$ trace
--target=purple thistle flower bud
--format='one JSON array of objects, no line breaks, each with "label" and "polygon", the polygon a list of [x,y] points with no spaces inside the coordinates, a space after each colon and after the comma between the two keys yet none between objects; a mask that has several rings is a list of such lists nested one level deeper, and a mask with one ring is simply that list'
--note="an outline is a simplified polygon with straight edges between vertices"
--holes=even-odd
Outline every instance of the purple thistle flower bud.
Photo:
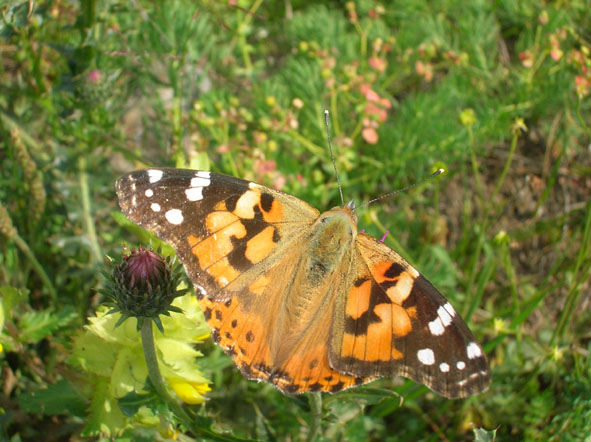
[{"label": "purple thistle flower bud", "polygon": [[169,315],[171,311],[180,313],[182,311],[171,304],[174,299],[187,293],[188,289],[176,289],[184,274],[174,259],[160,257],[157,253],[140,247],[137,251],[132,249],[130,254],[124,255],[121,263],[114,265],[112,274],[108,275],[105,289],[100,291],[107,297],[107,303],[114,307],[109,313],[121,312],[121,319],[117,322],[116,327],[130,317],[136,317],[138,321],[138,331],[146,318],[154,321],[159,329],[163,332],[162,324],[158,316],[162,314]]}]

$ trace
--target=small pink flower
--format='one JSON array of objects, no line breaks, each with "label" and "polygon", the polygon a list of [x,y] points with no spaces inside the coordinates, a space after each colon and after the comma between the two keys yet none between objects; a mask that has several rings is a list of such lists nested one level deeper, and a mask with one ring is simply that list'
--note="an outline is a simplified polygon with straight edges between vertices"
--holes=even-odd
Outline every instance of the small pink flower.
[{"label": "small pink flower", "polygon": [[275,170],[276,168],[276,162],[272,160],[268,160],[268,161],[257,159],[255,165],[255,169],[257,173],[262,175],[267,174]]},{"label": "small pink flower", "polygon": [[550,36],[550,54],[554,61],[557,61],[561,59],[563,55],[563,52],[560,47],[560,43],[558,37],[554,34]]},{"label": "small pink flower", "polygon": [[282,190],[286,183],[286,178],[282,175],[278,175],[273,181],[273,188],[277,190]]},{"label": "small pink flower", "polygon": [[415,63],[415,70],[419,76],[422,76],[427,82],[431,82],[433,78],[433,69],[431,64],[429,63],[424,63],[423,61],[419,60]]},{"label": "small pink flower", "polygon": [[576,92],[579,97],[579,98],[583,98],[589,95],[591,87],[591,79],[587,78],[586,77],[581,75],[577,75],[575,78],[575,88]]},{"label": "small pink flower", "polygon": [[376,92],[372,90],[369,84],[370,83],[365,83],[361,85],[360,90],[361,92],[365,97],[368,101],[379,101],[380,97]]},{"label": "small pink flower", "polygon": [[228,153],[230,150],[229,146],[225,144],[221,144],[223,145],[218,146],[217,151],[219,153]]},{"label": "small pink flower", "polygon": [[90,71],[89,70],[87,77],[87,78],[90,83],[97,84],[101,79],[102,75],[100,70],[94,69]]},{"label": "small pink flower", "polygon": [[378,57],[371,57],[368,62],[370,66],[371,67],[382,74],[385,70],[387,65],[386,61]]},{"label": "small pink flower", "polygon": [[382,98],[379,100],[379,104],[385,108],[388,109],[390,109],[392,106],[390,102],[387,98]]},{"label": "small pink flower", "polygon": [[387,111],[373,103],[369,103],[365,106],[364,110],[364,114],[369,115],[375,115],[378,121],[381,123],[385,122],[387,118]]},{"label": "small pink flower", "polygon": [[519,54],[519,58],[523,66],[527,68],[531,68],[533,65],[533,55],[531,51],[527,50],[528,51],[524,51]]},{"label": "small pink flower", "polygon": [[362,131],[362,136],[365,141],[369,144],[375,144],[378,142],[379,138],[377,131],[372,127],[365,127]]}]

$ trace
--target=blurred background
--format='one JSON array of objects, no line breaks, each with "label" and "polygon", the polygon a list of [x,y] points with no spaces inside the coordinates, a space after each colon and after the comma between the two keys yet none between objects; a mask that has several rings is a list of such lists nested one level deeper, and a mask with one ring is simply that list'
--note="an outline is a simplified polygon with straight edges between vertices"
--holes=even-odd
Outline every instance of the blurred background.
[{"label": "blurred background", "polygon": [[[84,437],[174,438],[181,433],[172,420],[151,412],[126,413],[109,365],[89,360],[80,342],[100,303],[106,255],[119,259],[127,246],[147,245],[150,236],[125,220],[118,207],[113,183],[125,171],[152,166],[185,167],[227,173],[288,192],[324,211],[341,203],[327,145],[323,110],[330,110],[333,147],[345,199],[362,202],[411,184],[442,167],[447,173],[359,211],[359,227],[379,238],[388,230],[386,242],[422,271],[461,312],[489,356],[494,380],[489,391],[466,400],[446,400],[409,381],[386,379],[324,399],[321,440],[492,440],[495,435],[501,440],[587,440],[591,431],[591,293],[589,283],[591,260],[591,6],[588,1],[538,2],[437,0],[324,2],[290,1],[2,1],[0,8],[0,361],[1,368],[0,427],[6,440],[78,440]],[[272,386],[244,380],[230,359],[206,338],[194,341],[202,355],[195,364],[210,382],[205,404],[196,406],[203,426],[232,437],[260,440],[304,440],[310,432],[310,405],[306,396],[285,397]]]}]

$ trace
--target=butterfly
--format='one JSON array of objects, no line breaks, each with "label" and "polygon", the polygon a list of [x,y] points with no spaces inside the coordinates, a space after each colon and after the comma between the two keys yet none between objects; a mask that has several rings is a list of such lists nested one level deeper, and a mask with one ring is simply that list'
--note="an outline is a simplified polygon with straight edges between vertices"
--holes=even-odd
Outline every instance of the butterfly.
[{"label": "butterfly", "polygon": [[428,280],[390,247],[364,233],[358,233],[353,204],[334,208],[323,213],[296,197],[241,179],[207,171],[163,168],[154,168],[127,173],[116,184],[120,206],[128,218],[172,245],[192,281],[214,340],[234,361],[247,379],[268,381],[286,394],[315,391],[336,392],[383,377],[402,376],[423,384],[447,398],[466,397],[485,390],[491,381],[485,354],[456,310]]}]

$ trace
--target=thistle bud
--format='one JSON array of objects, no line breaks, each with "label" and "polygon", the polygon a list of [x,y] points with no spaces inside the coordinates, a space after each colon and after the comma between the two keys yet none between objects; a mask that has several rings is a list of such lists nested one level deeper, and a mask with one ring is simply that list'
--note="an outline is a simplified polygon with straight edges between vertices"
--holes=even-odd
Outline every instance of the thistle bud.
[{"label": "thistle bud", "polygon": [[114,307],[108,314],[120,312],[122,316],[115,326],[117,326],[130,317],[136,317],[138,322],[137,327],[139,331],[145,319],[153,320],[161,332],[163,332],[162,324],[158,316],[163,314],[169,316],[171,311],[176,312],[183,312],[171,304],[174,299],[187,293],[188,289],[176,289],[183,275],[179,265],[175,265],[176,260],[169,258],[164,259],[152,250],[147,250],[140,247],[137,251],[132,249],[130,254],[124,256],[120,264],[114,265],[112,275],[107,275],[107,281],[105,289],[101,291],[108,299],[107,303]]}]

